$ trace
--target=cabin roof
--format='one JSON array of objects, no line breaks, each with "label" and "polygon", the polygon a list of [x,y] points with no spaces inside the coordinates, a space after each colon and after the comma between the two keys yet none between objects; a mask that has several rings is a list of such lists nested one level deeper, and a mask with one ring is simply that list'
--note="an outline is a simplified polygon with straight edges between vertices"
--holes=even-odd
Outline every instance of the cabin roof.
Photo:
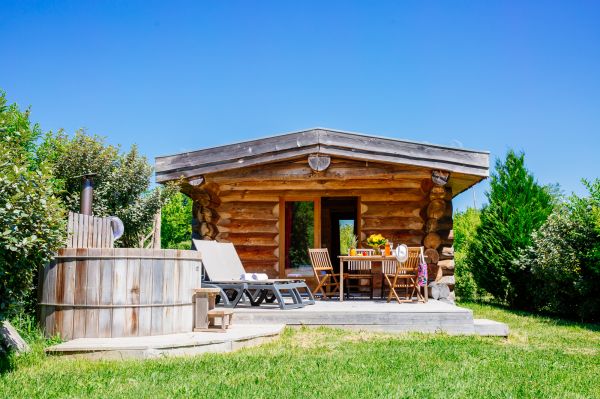
[{"label": "cabin roof", "polygon": [[300,158],[313,154],[326,155],[344,158],[393,164],[418,166],[480,177],[477,181],[489,176],[489,152],[472,150],[432,144],[366,135],[323,128],[314,128],[306,130],[194,151],[156,157],[156,181],[160,183],[183,178],[191,178],[206,174]]}]

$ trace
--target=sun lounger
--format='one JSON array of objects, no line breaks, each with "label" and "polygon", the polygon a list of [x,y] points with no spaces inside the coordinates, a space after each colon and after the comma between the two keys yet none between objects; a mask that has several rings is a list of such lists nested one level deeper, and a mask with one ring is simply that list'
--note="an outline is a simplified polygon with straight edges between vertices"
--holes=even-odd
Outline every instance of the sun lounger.
[{"label": "sun lounger", "polygon": [[215,241],[199,240],[194,240],[195,248],[202,253],[202,262],[209,281],[203,283],[203,287],[215,287],[221,289],[222,293],[221,298],[225,307],[233,307],[248,300],[252,306],[258,306],[263,303],[277,303],[281,309],[290,309],[303,307],[309,304],[314,304],[314,298],[310,290],[302,279],[288,279],[244,280],[240,279],[246,272],[232,243],[219,243]]}]

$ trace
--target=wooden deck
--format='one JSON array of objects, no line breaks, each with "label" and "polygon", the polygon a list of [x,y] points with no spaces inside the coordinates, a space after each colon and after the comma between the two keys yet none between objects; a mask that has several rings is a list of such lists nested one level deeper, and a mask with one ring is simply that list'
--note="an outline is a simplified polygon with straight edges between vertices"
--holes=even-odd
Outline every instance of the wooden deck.
[{"label": "wooden deck", "polygon": [[390,332],[396,333],[401,332],[444,332],[450,334],[508,336],[508,327],[504,324],[489,320],[478,320],[473,318],[473,314],[471,310],[439,301],[430,300],[426,303],[389,303],[378,300],[356,300],[340,302],[336,300],[322,301],[318,300],[315,305],[293,310],[281,310],[277,307],[259,306],[261,307],[239,306],[235,309],[235,323],[240,324],[262,324],[279,323],[291,326],[324,326],[336,328]]}]

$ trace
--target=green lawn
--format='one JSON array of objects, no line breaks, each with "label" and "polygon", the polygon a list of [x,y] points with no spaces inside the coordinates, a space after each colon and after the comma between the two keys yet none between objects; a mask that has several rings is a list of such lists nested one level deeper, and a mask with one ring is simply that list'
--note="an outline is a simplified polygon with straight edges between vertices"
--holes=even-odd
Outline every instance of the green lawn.
[{"label": "green lawn", "polygon": [[356,398],[398,398],[407,397],[430,398],[600,398],[600,326],[580,324],[516,313],[489,306],[466,304],[476,315],[508,323],[511,329],[510,338],[455,337],[443,335],[392,335],[348,332],[328,329],[287,330],[281,340],[264,346],[222,355],[208,355],[192,358],[118,362],[74,361],[54,358],[40,359],[33,356],[19,360],[16,369],[0,376],[0,398],[69,397],[118,398],[192,397],[239,398],[289,398],[293,397]]}]

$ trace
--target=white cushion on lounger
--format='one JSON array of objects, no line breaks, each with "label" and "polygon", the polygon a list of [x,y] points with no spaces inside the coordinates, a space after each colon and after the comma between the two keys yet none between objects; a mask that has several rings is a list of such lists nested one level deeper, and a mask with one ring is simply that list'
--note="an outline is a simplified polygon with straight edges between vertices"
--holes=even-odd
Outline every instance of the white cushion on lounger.
[{"label": "white cushion on lounger", "polygon": [[242,280],[258,280],[256,281],[263,280],[268,280],[269,278],[267,274],[263,273],[245,273],[240,276],[241,281]]}]

